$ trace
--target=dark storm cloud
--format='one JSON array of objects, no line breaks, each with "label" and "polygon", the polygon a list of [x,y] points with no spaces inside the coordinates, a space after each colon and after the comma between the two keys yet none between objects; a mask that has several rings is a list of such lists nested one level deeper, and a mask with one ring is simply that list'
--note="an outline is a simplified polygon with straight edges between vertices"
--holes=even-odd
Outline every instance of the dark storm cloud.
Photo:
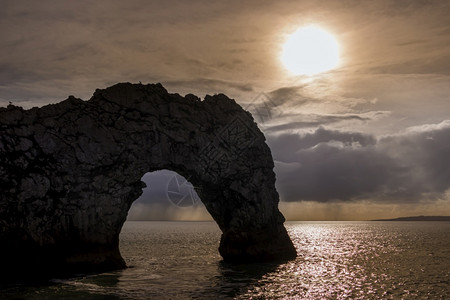
[{"label": "dark storm cloud", "polygon": [[450,187],[450,147],[448,143],[450,136],[450,121],[438,124],[413,128],[400,134],[387,136],[377,140],[373,137],[358,133],[331,131],[320,128],[313,133],[301,136],[287,134],[276,137],[269,137],[268,141],[276,161],[277,185],[282,199],[286,201],[297,201],[306,200],[326,202],[336,200],[348,201],[366,199],[383,202],[388,201],[393,203],[414,202],[440,198]]},{"label": "dark storm cloud", "polygon": [[401,165],[411,167],[410,181],[407,184],[410,191],[441,194],[450,188],[450,151],[450,121],[444,121],[438,124],[411,127],[405,134],[387,136],[380,141],[380,148],[400,162]]}]

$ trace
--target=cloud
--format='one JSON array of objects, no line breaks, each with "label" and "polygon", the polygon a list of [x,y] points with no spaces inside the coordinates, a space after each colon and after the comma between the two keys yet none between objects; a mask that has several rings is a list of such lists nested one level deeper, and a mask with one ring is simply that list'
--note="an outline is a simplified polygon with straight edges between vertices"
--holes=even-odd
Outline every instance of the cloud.
[{"label": "cloud", "polygon": [[[270,120],[264,124],[260,124],[263,126],[266,133],[278,133],[282,132],[302,129],[307,128],[315,128],[328,125],[335,125],[338,123],[352,123],[356,122],[363,123],[372,120],[375,115],[385,114],[387,112],[372,112],[369,114],[346,114],[338,115],[340,114],[330,115],[308,114],[309,115],[299,114],[287,115],[283,114],[280,119],[274,119]],[[300,119],[301,121],[296,121]]]},{"label": "cloud", "polygon": [[182,80],[169,80],[164,82],[165,85],[169,86],[173,85],[179,87],[177,88],[184,87],[191,87],[195,86],[196,89],[216,91],[213,93],[223,93],[227,90],[231,89],[235,89],[242,92],[249,92],[253,91],[253,87],[250,84],[223,80],[210,79],[204,78],[194,78],[196,79]]},{"label": "cloud", "polygon": [[191,183],[174,171],[166,170],[158,170],[160,171],[150,172],[145,174],[141,180],[147,185],[143,190],[143,194],[133,203],[128,213],[128,220],[183,220],[187,221],[192,220],[212,220],[212,218],[196,193]]},{"label": "cloud", "polygon": [[302,89],[306,86],[302,85],[296,85],[294,86],[282,87],[272,91],[268,93],[268,97],[270,97],[270,101],[275,105],[278,106],[288,102],[295,102],[298,106],[306,103],[311,102],[317,101],[318,100],[310,97],[303,96]]},{"label": "cloud", "polygon": [[[165,82],[172,92],[184,93],[211,94],[221,92],[236,98],[253,90],[252,78],[264,68],[260,55],[255,55],[253,49],[261,49],[261,34],[246,34],[256,28],[242,24],[248,21],[243,11],[249,12],[254,3],[208,2],[202,0],[186,2],[182,1],[153,1],[131,0],[126,3],[112,0],[107,5],[86,1],[71,2],[62,5],[47,1],[38,3],[31,1],[3,1],[0,17],[0,50],[0,105],[6,106],[10,100],[27,108],[60,101],[72,94],[83,99],[88,99],[96,88],[102,88],[118,82]],[[253,70],[250,75],[247,70]]]},{"label": "cloud", "polygon": [[[449,77],[444,75],[358,75],[329,74],[323,78],[304,84],[281,88],[269,93],[260,93],[249,107],[257,122],[264,128],[264,132],[269,133],[283,132],[287,133],[295,131],[300,132],[304,129],[312,129],[322,126],[348,131],[356,130],[376,135],[388,134],[403,130],[408,127],[426,123],[437,123],[448,118],[448,96],[450,92]],[[270,112],[270,117],[263,120],[258,120],[258,114],[269,115],[266,111]]]},{"label": "cloud", "polygon": [[450,124],[448,120],[441,123],[411,128],[395,135],[390,135],[377,139],[373,136],[356,132],[347,132],[333,131],[321,128],[310,134],[285,134],[267,138],[275,160],[275,171],[277,175],[277,187],[283,201],[300,201],[304,200],[321,202],[340,201],[352,201],[368,199],[380,202],[404,203],[419,202],[426,199],[441,199],[450,188],[450,148],[447,143],[450,136]]},{"label": "cloud", "polygon": [[[86,1],[74,1],[62,4],[49,1],[3,1],[0,13],[0,78],[3,85],[0,91],[0,99],[26,99],[41,97],[40,101],[56,102],[71,94],[84,98],[97,88],[121,81],[166,82],[192,83],[226,92],[236,89],[243,95],[251,89],[271,89],[280,101],[288,99],[317,105],[317,99],[324,99],[323,95],[314,95],[317,85],[305,93],[302,89],[299,98],[294,89],[278,88],[288,77],[281,67],[278,58],[280,47],[286,35],[298,26],[311,22],[328,28],[336,34],[344,49],[342,69],[346,74],[355,72],[359,74],[386,72],[377,70],[396,65],[394,73],[402,74],[416,72],[421,74],[448,70],[448,7],[445,1],[432,1],[433,5],[416,4],[398,5],[395,0],[370,3],[363,2],[351,6],[341,1],[326,1],[319,3],[312,1],[263,1],[226,1],[154,1],[150,4],[144,0],[108,1],[108,5]],[[199,82],[193,78],[217,81],[218,85]],[[321,90],[326,90],[329,83],[322,83]],[[331,96],[329,105],[339,100]],[[349,97],[339,103],[349,103]],[[341,76],[339,70],[332,77]],[[185,86],[174,86],[174,91]]]},{"label": "cloud", "polygon": [[[359,5],[348,12],[357,18],[358,26],[352,26],[356,20],[346,20],[346,33],[342,37],[342,43],[346,46],[345,55],[348,60],[345,69],[362,74],[438,74],[448,74],[448,62],[449,44],[448,24],[444,21],[450,10],[449,6],[443,1],[423,1],[409,2],[406,6],[396,1],[378,1]],[[358,16],[354,15],[357,10],[361,14]]]},{"label": "cloud", "polygon": [[364,113],[359,110],[355,110],[355,107],[366,104],[372,104],[375,102],[373,97],[364,97],[354,96],[346,90],[342,90],[342,85],[346,78],[338,74],[330,73],[319,74],[314,77],[305,79],[303,83],[301,77],[296,79],[290,85],[279,88],[267,93],[262,93],[264,97],[255,98],[260,103],[270,103],[273,109],[279,110],[283,116],[287,117],[291,115],[329,115],[333,114],[348,115],[358,113]]}]

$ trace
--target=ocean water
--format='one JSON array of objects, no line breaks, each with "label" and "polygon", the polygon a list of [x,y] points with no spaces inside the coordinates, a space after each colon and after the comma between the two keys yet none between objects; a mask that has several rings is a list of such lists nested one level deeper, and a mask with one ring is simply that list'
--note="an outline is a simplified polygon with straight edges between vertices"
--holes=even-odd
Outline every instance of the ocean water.
[{"label": "ocean water", "polygon": [[298,252],[298,259],[282,264],[249,264],[233,265],[222,262],[217,250],[221,232],[214,222],[126,222],[121,234],[121,252],[130,267],[124,270],[99,274],[83,275],[69,279],[52,279],[47,285],[0,285],[0,299],[450,299],[450,222],[287,222],[286,226]]}]

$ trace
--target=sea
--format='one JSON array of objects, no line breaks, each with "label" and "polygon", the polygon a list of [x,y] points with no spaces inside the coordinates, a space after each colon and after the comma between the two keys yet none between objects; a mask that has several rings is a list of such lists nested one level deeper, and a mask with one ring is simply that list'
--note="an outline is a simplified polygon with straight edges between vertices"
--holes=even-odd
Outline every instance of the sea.
[{"label": "sea", "polygon": [[221,231],[214,222],[128,222],[124,224],[120,237],[121,252],[129,267],[123,270],[98,274],[81,274],[70,279],[54,278],[45,284],[0,284],[0,299],[450,299],[450,222],[289,222],[285,224],[298,253],[297,259],[281,264],[268,263],[234,264],[223,262],[218,252]]}]

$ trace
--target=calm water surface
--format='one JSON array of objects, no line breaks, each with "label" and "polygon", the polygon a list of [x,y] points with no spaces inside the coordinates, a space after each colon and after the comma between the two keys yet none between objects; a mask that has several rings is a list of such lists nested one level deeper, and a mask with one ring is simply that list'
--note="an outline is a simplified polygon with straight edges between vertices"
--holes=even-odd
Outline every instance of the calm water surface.
[{"label": "calm water surface", "polygon": [[12,285],[0,287],[0,299],[234,299],[415,299],[450,299],[450,222],[288,222],[286,226],[298,252],[298,259],[281,265],[267,264],[230,265],[222,262],[217,250],[220,238],[220,231],[214,222],[126,222],[121,235],[121,251],[130,268],[121,271],[91,275],[85,275],[70,279],[53,279],[48,285]]}]

